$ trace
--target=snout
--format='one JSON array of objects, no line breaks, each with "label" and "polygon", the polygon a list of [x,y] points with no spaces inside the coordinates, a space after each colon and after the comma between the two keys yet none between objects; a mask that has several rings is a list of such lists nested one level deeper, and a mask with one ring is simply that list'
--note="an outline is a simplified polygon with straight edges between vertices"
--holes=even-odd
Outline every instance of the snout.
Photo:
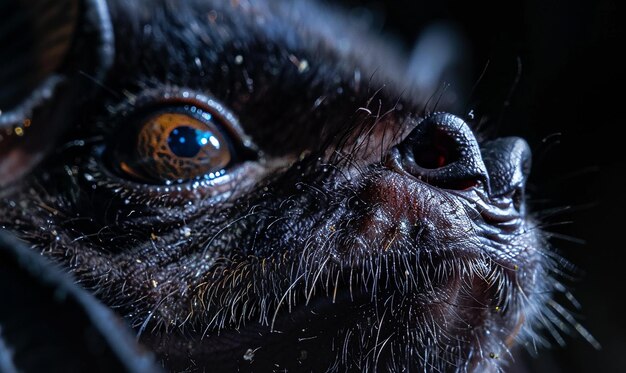
[{"label": "snout", "polygon": [[436,187],[454,190],[463,190],[475,187],[482,187],[492,196],[501,196],[523,189],[530,170],[531,153],[528,145],[523,139],[514,137],[502,138],[486,142],[481,145],[468,125],[459,117],[446,113],[436,113],[422,120],[404,140],[389,151],[387,164],[395,169]]}]

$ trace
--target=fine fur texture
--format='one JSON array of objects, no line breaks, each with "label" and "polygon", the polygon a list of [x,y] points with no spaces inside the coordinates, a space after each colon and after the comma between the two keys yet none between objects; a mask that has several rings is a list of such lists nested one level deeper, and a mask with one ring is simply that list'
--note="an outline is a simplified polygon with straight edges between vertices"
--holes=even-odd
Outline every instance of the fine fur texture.
[{"label": "fine fur texture", "polygon": [[[524,204],[524,186],[530,159],[520,139],[490,140],[472,134],[467,123],[443,112],[454,106],[444,95],[417,87],[405,73],[408,65],[400,54],[354,21],[316,3],[300,1],[112,1],[107,2],[115,36],[114,61],[105,78],[97,81],[96,98],[75,101],[61,139],[38,169],[0,191],[0,225],[76,276],[77,281],[126,320],[167,369],[175,371],[498,371],[510,363],[513,346],[546,344],[540,332],[543,326],[558,340],[560,324],[574,322],[566,310],[551,299],[554,292],[565,292],[556,279],[561,259],[553,253]],[[190,99],[215,100],[237,119],[251,155],[243,158],[224,183],[198,182],[154,186],[125,178],[109,166],[111,149],[141,115],[176,100]],[[462,169],[435,175],[434,171],[410,169],[406,160],[416,158],[430,125],[451,130],[458,146]]]}]

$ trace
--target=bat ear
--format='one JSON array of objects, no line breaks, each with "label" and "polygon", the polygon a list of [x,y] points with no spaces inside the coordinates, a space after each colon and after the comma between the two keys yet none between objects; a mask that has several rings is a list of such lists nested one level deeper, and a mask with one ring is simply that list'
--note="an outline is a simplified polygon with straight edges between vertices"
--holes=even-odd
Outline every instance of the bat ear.
[{"label": "bat ear", "polygon": [[[69,121],[67,115],[77,98],[85,99],[93,89],[93,81],[100,81],[111,66],[113,58],[113,33],[105,0],[3,0],[0,4],[0,10],[3,20],[0,24],[0,187],[5,186],[26,173],[40,160]],[[92,80],[87,85],[86,75]]]},{"label": "bat ear", "polygon": [[434,99],[435,104],[442,95],[449,105],[450,111],[459,111],[467,104],[463,101],[467,97],[472,70],[469,44],[458,27],[452,23],[436,22],[425,27],[415,44],[410,57],[407,74],[418,87],[427,92],[432,92]]},{"label": "bat ear", "polygon": [[[57,2],[41,1],[11,1],[3,2],[0,6],[5,21],[0,26],[0,57],[3,67],[0,71],[0,107],[5,110],[19,107],[32,96],[32,92],[59,69],[71,46],[78,20],[78,0],[62,0]],[[5,117],[1,119],[6,123],[8,113],[4,112]]]},{"label": "bat ear", "polygon": [[0,297],[2,304],[0,308],[0,372],[157,372],[161,371],[154,362],[152,355],[135,342],[129,330],[120,319],[91,295],[74,283],[71,279],[43,257],[0,230]]}]

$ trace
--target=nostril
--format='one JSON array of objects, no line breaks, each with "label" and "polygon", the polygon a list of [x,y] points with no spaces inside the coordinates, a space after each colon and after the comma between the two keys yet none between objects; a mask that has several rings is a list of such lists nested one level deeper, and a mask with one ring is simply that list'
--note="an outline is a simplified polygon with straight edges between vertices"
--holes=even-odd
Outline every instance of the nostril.
[{"label": "nostril", "polygon": [[405,139],[392,150],[391,154],[397,157],[396,165],[406,172],[421,180],[438,187],[459,190],[470,188],[482,183],[487,188],[489,187],[486,169],[483,163],[478,144],[473,133],[463,120],[451,114],[443,113],[438,113],[425,118]]},{"label": "nostril", "polygon": [[431,128],[424,131],[414,143],[412,151],[414,160],[417,165],[427,169],[436,169],[445,167],[459,160],[461,154],[459,150],[459,146],[450,134],[439,128]]}]

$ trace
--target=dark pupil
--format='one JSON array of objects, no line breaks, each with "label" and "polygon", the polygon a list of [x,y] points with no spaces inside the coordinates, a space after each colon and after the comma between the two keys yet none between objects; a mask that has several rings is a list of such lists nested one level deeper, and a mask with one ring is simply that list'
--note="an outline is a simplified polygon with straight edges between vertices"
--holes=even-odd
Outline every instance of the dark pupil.
[{"label": "dark pupil", "polygon": [[196,156],[199,152],[201,148],[207,144],[207,139],[211,137],[210,133],[201,131],[188,126],[179,126],[170,132],[167,142],[170,149],[177,157],[186,157],[191,158]]}]

